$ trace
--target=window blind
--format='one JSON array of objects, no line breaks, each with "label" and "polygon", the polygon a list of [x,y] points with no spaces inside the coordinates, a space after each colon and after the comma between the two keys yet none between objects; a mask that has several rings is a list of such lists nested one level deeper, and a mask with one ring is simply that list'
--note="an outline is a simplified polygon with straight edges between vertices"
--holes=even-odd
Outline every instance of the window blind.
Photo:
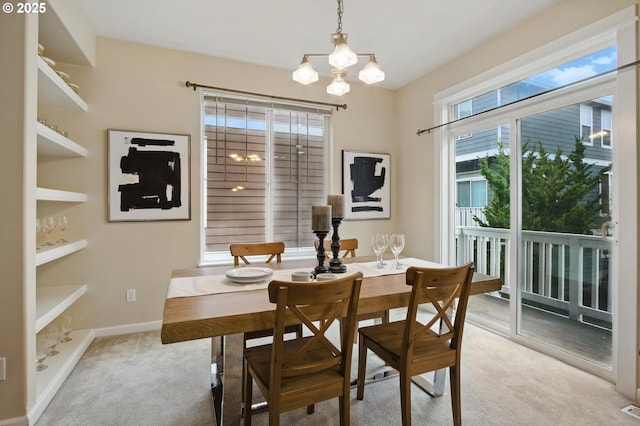
[{"label": "window blind", "polygon": [[220,96],[204,96],[204,128],[206,155],[205,199],[206,219],[204,234],[206,252],[228,252],[230,243],[283,241],[288,249],[313,246],[314,237],[311,231],[311,205],[326,204],[326,186],[325,157],[327,152],[330,117],[330,111],[302,105],[276,103],[267,101]]}]

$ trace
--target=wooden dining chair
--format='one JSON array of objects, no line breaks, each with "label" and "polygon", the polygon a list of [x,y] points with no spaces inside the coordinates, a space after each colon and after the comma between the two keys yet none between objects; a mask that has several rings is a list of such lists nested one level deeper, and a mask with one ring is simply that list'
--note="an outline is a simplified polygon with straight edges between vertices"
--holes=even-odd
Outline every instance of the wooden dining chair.
[{"label": "wooden dining chair", "polygon": [[[263,243],[246,243],[230,244],[230,250],[231,254],[234,258],[234,265],[238,267],[240,258],[246,265],[252,264],[245,256],[268,256],[264,263],[269,264],[275,259],[277,263],[281,263],[281,256],[285,250],[285,246],[284,242],[267,242]],[[273,329],[270,329],[243,333],[243,350],[247,348],[247,342],[251,340],[272,336]],[[297,338],[302,338],[302,324],[293,324],[286,328],[286,334],[295,333]],[[241,401],[241,410],[244,412],[251,409],[250,401],[248,405],[243,398]],[[246,372],[246,365],[243,361],[242,371],[243,385],[244,387]],[[313,412],[313,407],[309,407],[309,411]],[[244,389],[242,394],[244,397]]]},{"label": "wooden dining chair", "polygon": [[[357,273],[333,280],[321,282],[304,282],[272,281],[268,288],[269,300],[276,305],[276,317],[273,331],[274,339],[272,344],[247,348],[244,354],[248,372],[245,385],[245,401],[252,401],[253,380],[268,403],[269,425],[278,426],[281,413],[333,398],[339,398],[340,425],[350,425],[350,374],[352,355],[352,342],[356,327],[356,313],[362,279],[362,273]],[[293,322],[302,322],[311,335],[302,338],[284,341],[285,326]],[[343,318],[345,330],[339,343],[335,345],[326,336],[327,329],[339,318]],[[244,425],[251,425],[251,412],[247,411],[244,417]],[[320,319],[324,320],[319,329],[314,322]]]},{"label": "wooden dining chair", "polygon": [[263,243],[238,243],[229,245],[231,254],[234,258],[234,265],[238,267],[240,258],[246,265],[252,264],[245,256],[254,256],[265,255],[269,256],[264,263],[268,264],[275,258],[278,264],[281,262],[281,256],[285,250],[285,246],[284,242],[267,242]]},{"label": "wooden dining chair", "polygon": [[[449,367],[450,373],[451,396],[454,425],[461,425],[460,374],[460,362],[463,327],[473,273],[472,263],[460,267],[448,268],[425,268],[409,267],[406,274],[406,284],[413,286],[405,320],[359,328],[359,349],[357,391],[357,400],[363,399],[367,354],[367,349],[371,350],[390,366],[399,371],[400,381],[401,411],[402,426],[411,425],[411,382],[413,376],[427,372]],[[418,307],[422,304],[431,304],[435,309],[435,313],[428,322],[422,323],[417,320]],[[453,305],[456,298],[458,302],[455,312],[455,317],[452,317]]]},{"label": "wooden dining chair", "polygon": [[[349,256],[354,257],[356,256],[356,251],[358,248],[358,240],[355,238],[351,238],[347,239],[340,239],[340,250],[343,252],[341,257],[345,258]],[[332,240],[324,240],[324,245],[327,255],[331,256],[331,246]],[[319,243],[320,242],[316,239],[314,243],[315,250],[317,251]]]}]

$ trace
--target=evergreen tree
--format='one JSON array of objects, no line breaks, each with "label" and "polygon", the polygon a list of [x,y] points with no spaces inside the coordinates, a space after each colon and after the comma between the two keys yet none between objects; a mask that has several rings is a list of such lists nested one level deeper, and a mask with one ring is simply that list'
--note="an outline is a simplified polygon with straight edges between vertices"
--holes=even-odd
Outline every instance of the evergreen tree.
[{"label": "evergreen tree", "polygon": [[[596,171],[593,164],[584,163],[586,145],[576,137],[573,151],[564,159],[562,150],[558,147],[553,156],[539,142],[532,148],[529,140],[523,144],[522,175],[523,229],[529,230],[581,234],[591,234],[591,229],[598,226],[601,198],[598,187],[604,173],[610,170],[610,166]],[[509,188],[509,155],[505,152],[503,144],[499,140],[498,153],[492,161],[487,157],[480,159],[480,171],[487,181],[493,197],[484,210],[486,221],[474,218],[481,226],[499,228],[509,228],[510,201]]]}]

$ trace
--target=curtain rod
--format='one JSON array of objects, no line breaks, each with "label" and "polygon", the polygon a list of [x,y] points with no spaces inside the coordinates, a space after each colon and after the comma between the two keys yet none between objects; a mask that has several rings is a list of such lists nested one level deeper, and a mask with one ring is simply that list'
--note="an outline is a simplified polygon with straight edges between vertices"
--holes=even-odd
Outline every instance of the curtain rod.
[{"label": "curtain rod", "polygon": [[421,136],[424,132],[429,133],[433,130],[468,119],[512,105],[521,102],[559,90],[586,82],[600,77],[636,66],[640,64],[640,60],[636,60],[635,62],[629,63],[608,71],[603,72],[565,85],[554,88],[511,102],[507,104],[494,107],[484,111],[438,125],[426,129],[418,130],[416,135]]},{"label": "curtain rod", "polygon": [[247,95],[258,96],[272,99],[298,102],[335,107],[337,111],[341,108],[343,109],[347,109],[347,104],[337,104],[314,101],[310,101],[301,99],[292,98],[270,95],[268,95],[252,92],[229,89],[199,84],[186,81],[185,85],[187,88],[192,87],[195,92],[197,88],[201,88],[224,91],[232,93]]}]

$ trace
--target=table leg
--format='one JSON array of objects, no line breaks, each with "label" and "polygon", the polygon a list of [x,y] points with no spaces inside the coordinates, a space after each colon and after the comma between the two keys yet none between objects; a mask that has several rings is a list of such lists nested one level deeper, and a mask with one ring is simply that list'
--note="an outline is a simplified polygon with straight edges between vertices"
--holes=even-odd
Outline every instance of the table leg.
[{"label": "table leg", "polygon": [[224,392],[223,391],[224,359],[224,336],[220,337],[215,337],[211,338],[211,388],[213,400],[213,408],[217,426],[222,425],[222,413]]},{"label": "table leg", "polygon": [[437,397],[442,396],[444,392],[446,373],[446,368],[433,371],[433,380],[428,380],[428,374],[418,375],[413,377],[412,381],[427,393],[433,397]]}]

